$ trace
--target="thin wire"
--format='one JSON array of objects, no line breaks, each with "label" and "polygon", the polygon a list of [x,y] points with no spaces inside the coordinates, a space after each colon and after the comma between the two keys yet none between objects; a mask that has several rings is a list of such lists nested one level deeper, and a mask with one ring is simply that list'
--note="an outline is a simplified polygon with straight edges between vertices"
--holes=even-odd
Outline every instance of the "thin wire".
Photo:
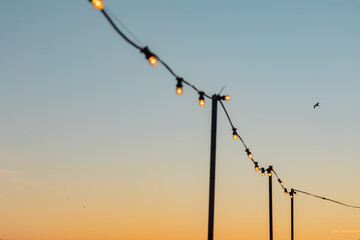
[{"label": "thin wire", "polygon": [[178,78],[179,76],[175,74],[173,70],[163,61],[157,56],[156,57],[159,61],[160,62],[164,65],[162,66],[165,66],[170,73],[175,77]]},{"label": "thin wire", "polygon": [[142,50],[142,48],[129,39],[126,35],[121,32],[120,30],[115,24],[110,17],[103,8],[101,11],[105,17],[112,26],[116,31],[117,32],[129,43],[134,47],[140,50]]},{"label": "thin wire", "polygon": [[338,204],[348,207],[355,208],[360,208],[360,206],[358,206],[346,204],[345,203],[334,200],[324,197],[319,196],[314,194],[299,190],[295,189],[294,190],[296,191],[310,196],[325,200]]},{"label": "thin wire", "polygon": [[[235,128],[227,111],[224,105],[221,100],[219,101],[225,113],[232,128],[235,129]],[[237,133],[238,138],[239,138],[246,149],[248,149],[246,145],[241,136]]]},{"label": "thin wire", "polygon": [[144,45],[131,31],[127,28],[125,24],[122,23],[112,11],[107,8],[106,7],[106,11],[109,12],[109,13],[113,19],[115,19],[119,25],[121,25],[124,30],[139,44],[137,45]]}]

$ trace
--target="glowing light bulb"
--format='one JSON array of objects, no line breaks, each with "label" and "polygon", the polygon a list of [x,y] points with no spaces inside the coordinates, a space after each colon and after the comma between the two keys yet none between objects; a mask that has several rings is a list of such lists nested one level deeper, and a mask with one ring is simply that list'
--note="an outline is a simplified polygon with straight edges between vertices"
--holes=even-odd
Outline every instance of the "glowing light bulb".
[{"label": "glowing light bulb", "polygon": [[261,168],[261,175],[264,176],[265,176],[265,169],[263,168]]},{"label": "glowing light bulb", "polygon": [[295,193],[296,197],[298,194],[296,191]]},{"label": "glowing light bulb", "polygon": [[290,198],[293,198],[293,196],[294,195],[290,194]]},{"label": "glowing light bulb", "polygon": [[280,185],[283,186],[285,184],[281,181],[280,180]]},{"label": "glowing light bulb", "polygon": [[255,162],[255,171],[259,171],[259,169],[258,162]]},{"label": "glowing light bulb", "polygon": [[230,95],[226,95],[224,99],[228,101],[231,99]]},{"label": "glowing light bulb", "polygon": [[272,176],[272,173],[270,172],[267,174],[270,176]]},{"label": "glowing light bulb", "polygon": [[245,150],[247,154],[250,159],[253,159],[253,155],[251,153],[249,149],[247,149]]},{"label": "glowing light bulb", "polygon": [[150,64],[150,65],[155,66],[157,65],[158,61],[156,57],[152,56],[148,58],[148,60]]},{"label": "glowing light bulb", "polygon": [[237,136],[236,128],[233,128],[233,138],[234,140],[238,139],[238,134]]},{"label": "glowing light bulb", "polygon": [[325,202],[325,198],[322,198],[321,201],[324,202]]},{"label": "glowing light bulb", "polygon": [[204,92],[199,92],[199,105],[201,106],[205,106]]},{"label": "glowing light bulb", "polygon": [[183,93],[182,87],[177,87],[176,92],[179,96],[180,95]]},{"label": "glowing light bulb", "polygon": [[157,65],[158,60],[157,59],[155,55],[150,51],[148,47],[145,47],[139,51],[142,53],[144,53],[146,59],[148,59],[149,63],[154,66]]},{"label": "glowing light bulb", "polygon": [[178,77],[176,78],[178,82],[177,83],[176,88],[177,86],[176,91],[176,93],[179,95],[181,95],[183,92],[182,86],[183,87],[182,83],[183,79]]},{"label": "glowing light bulb", "polygon": [[287,189],[285,187],[284,194],[285,195],[289,194],[288,193]]},{"label": "glowing light bulb", "polygon": [[104,7],[104,1],[102,0],[91,0],[92,4],[95,9],[102,10]]}]

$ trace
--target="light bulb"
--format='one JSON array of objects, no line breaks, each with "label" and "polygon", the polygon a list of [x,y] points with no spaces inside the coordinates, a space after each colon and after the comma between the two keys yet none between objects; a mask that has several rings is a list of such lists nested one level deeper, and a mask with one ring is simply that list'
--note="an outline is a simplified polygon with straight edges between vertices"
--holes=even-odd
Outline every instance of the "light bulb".
[{"label": "light bulb", "polygon": [[281,181],[280,180],[280,185],[283,186],[285,184]]},{"label": "light bulb", "polygon": [[284,194],[285,195],[289,194],[288,193],[287,189],[285,187]]},{"label": "light bulb", "polygon": [[199,92],[199,105],[201,106],[205,106],[204,92]]},{"label": "light bulb", "polygon": [[179,96],[180,95],[183,93],[182,87],[177,87],[176,92]]},{"label": "light bulb", "polygon": [[226,95],[224,99],[228,101],[231,99],[230,95]]},{"label": "light bulb", "polygon": [[238,139],[238,134],[237,136],[236,128],[233,128],[233,138],[234,140]]},{"label": "light bulb", "polygon": [[158,60],[157,59],[155,55],[151,52],[147,46],[140,50],[141,53],[144,53],[146,59],[148,59],[149,63],[154,66],[157,65]]},{"label": "light bulb", "polygon": [[259,169],[258,162],[255,162],[255,171],[259,171]]},{"label": "light bulb", "polygon": [[156,66],[158,62],[156,57],[152,56],[148,58],[148,60],[150,64],[150,65],[155,66]]},{"label": "light bulb", "polygon": [[293,196],[294,195],[290,194],[290,198],[293,198]]},{"label": "light bulb", "polygon": [[321,201],[324,202],[325,202],[325,198],[322,198]]},{"label": "light bulb", "polygon": [[261,175],[264,176],[265,176],[265,169],[263,168],[261,168]]},{"label": "light bulb", "polygon": [[182,86],[183,87],[182,83],[183,79],[179,77],[178,77],[176,78],[178,82],[177,83],[176,88],[177,86],[176,91],[176,93],[179,95],[181,95],[183,92]]},{"label": "light bulb", "polygon": [[93,7],[99,10],[102,10],[104,7],[104,1],[102,0],[91,0]]},{"label": "light bulb", "polygon": [[247,149],[245,150],[247,154],[250,159],[253,159],[253,155],[251,153],[249,149]]}]

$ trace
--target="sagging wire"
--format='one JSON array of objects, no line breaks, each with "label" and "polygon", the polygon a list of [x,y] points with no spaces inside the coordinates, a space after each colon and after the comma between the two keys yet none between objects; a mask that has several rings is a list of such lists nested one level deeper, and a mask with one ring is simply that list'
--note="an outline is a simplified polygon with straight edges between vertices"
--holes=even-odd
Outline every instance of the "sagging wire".
[{"label": "sagging wire", "polygon": [[[195,90],[199,95],[200,106],[205,106],[205,97],[211,100],[211,96],[200,90],[192,84],[176,74],[169,65],[158,56],[151,51],[148,46],[141,47],[141,46],[137,44],[125,35],[115,23],[110,14],[113,15],[109,10],[110,15],[106,9],[103,0],[89,0],[95,8],[101,11],[101,12],[118,34],[131,45],[137,49],[144,54],[146,58],[152,66],[156,66],[159,61],[170,73],[170,74],[174,76],[177,82],[177,88],[176,93],[180,96],[183,92],[182,88],[184,83],[189,86]],[[122,24],[121,24],[132,36],[136,41],[140,43],[140,41]],[[116,18],[119,23],[121,21]]]},{"label": "sagging wire", "polygon": [[[176,93],[180,96],[183,92],[183,84],[189,86],[199,94],[199,105],[204,107],[205,103],[205,97],[212,100],[212,97],[204,92],[200,90],[192,84],[185,80],[181,77],[176,74],[160,57],[151,52],[147,46],[141,47],[129,38],[120,30],[106,11],[104,7],[105,7],[103,0],[89,0],[96,9],[100,10],[105,17],[118,34],[131,45],[137,49],[144,54],[149,63],[154,66],[159,62],[174,76],[177,82],[176,87]],[[255,171],[260,171],[262,176],[266,176],[265,171],[266,171],[270,177],[274,173],[280,185],[283,189],[285,195],[289,194],[291,198],[299,192],[304,194],[318,198],[322,200],[323,202],[328,201],[345,206],[353,208],[360,208],[359,206],[356,206],[347,204],[327,198],[323,197],[303,191],[291,188],[290,192],[285,188],[283,183],[276,172],[271,165],[267,170],[263,167],[259,166],[259,163],[253,159],[253,156],[250,150],[247,146],[242,138],[237,132],[237,128],[233,124],[229,115],[222,101],[223,100],[230,100],[230,96],[221,96],[219,101],[225,113],[232,128],[233,139],[237,140],[238,139],[240,140],[245,148],[245,151],[247,155],[252,161],[255,166]],[[115,18],[138,43],[141,43],[115,16]],[[112,16],[114,15],[109,11]]]},{"label": "sagging wire", "polygon": [[300,193],[308,195],[316,198],[321,199],[322,202],[328,201],[331,202],[341,205],[352,208],[358,208],[359,210],[360,206],[351,205],[338,201],[325,197],[317,195],[310,193],[300,190],[294,189],[296,191]]}]

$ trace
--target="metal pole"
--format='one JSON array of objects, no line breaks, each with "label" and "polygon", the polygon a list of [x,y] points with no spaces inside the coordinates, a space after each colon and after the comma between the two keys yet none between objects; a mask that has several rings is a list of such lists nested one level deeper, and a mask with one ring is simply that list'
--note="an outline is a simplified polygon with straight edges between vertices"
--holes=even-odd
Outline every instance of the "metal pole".
[{"label": "metal pole", "polygon": [[212,98],[212,110],[211,131],[211,141],[210,162],[210,175],[209,202],[209,206],[208,227],[208,240],[213,240],[214,224],[214,213],[215,181],[215,176],[216,154],[216,140],[217,118],[217,101],[219,100],[219,96],[217,95],[213,95]]},{"label": "metal pole", "polygon": [[269,221],[270,227],[270,240],[273,240],[273,217],[272,200],[272,166],[269,166],[268,172],[269,178]]},{"label": "metal pole", "polygon": [[291,240],[294,240],[294,191],[292,188],[291,191],[290,196],[292,196],[291,199]]}]

